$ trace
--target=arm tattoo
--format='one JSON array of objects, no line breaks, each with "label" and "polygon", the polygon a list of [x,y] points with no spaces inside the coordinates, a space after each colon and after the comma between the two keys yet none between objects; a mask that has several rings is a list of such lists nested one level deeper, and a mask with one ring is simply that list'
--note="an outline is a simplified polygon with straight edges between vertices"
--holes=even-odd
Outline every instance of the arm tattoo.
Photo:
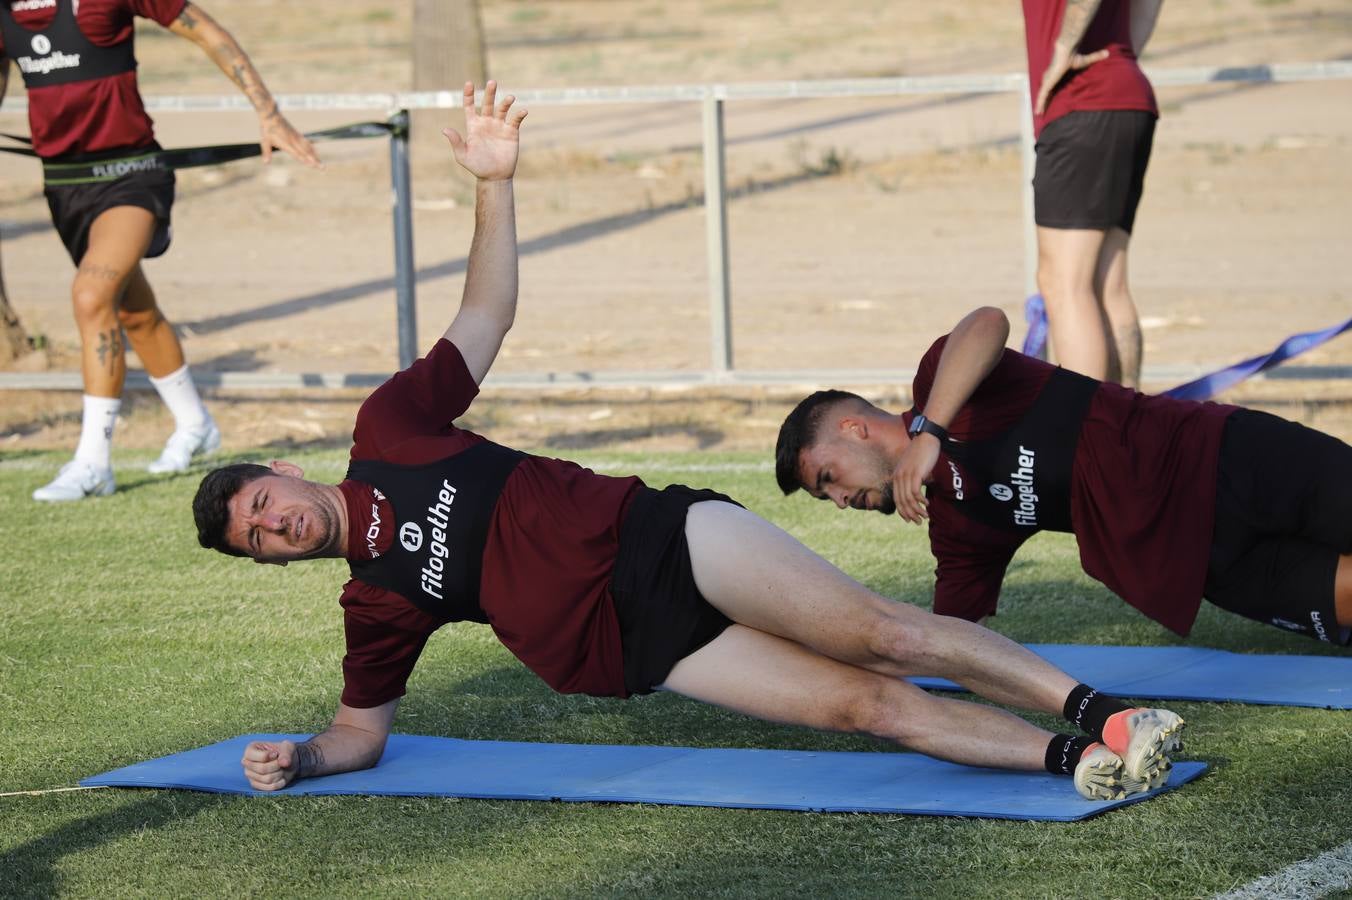
[{"label": "arm tattoo", "polygon": [[196,19],[192,14],[190,5],[187,5],[181,13],[178,20],[183,24],[184,28],[191,30],[196,28],[198,23]]},{"label": "arm tattoo", "polygon": [[1097,13],[1101,0],[1066,0],[1066,6],[1060,31],[1056,42],[1073,50],[1077,49],[1080,41],[1083,37],[1085,32]]},{"label": "arm tattoo", "polygon": [[98,344],[96,351],[99,361],[100,367],[106,367],[110,373],[114,373],[116,364],[123,354],[123,350],[119,328],[114,328],[104,332],[100,331],[98,335]]},{"label": "arm tattoo", "polygon": [[321,746],[310,741],[296,746],[296,777],[306,777],[318,774],[325,764],[324,752]]},{"label": "arm tattoo", "polygon": [[266,118],[271,119],[278,115],[277,105],[262,83],[261,79],[241,49],[230,66],[232,80],[240,87],[257,111]]}]

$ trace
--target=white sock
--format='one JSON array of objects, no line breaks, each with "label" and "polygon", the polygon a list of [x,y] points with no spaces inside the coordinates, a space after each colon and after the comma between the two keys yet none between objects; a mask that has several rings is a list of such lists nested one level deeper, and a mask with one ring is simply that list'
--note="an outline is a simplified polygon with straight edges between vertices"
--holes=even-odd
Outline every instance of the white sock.
[{"label": "white sock", "polygon": [[83,395],[83,411],[81,436],[75,454],[75,459],[105,468],[110,467],[111,441],[114,428],[121,404],[120,398],[110,398],[87,395]]},{"label": "white sock", "polygon": [[186,429],[202,426],[210,417],[197,391],[188,366],[186,364],[178,370],[161,378],[150,377],[151,382],[176,420],[176,429]]}]

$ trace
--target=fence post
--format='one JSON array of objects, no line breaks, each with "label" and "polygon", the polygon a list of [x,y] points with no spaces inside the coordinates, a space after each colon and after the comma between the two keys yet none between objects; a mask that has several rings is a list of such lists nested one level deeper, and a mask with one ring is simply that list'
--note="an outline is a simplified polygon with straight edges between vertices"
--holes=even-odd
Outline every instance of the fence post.
[{"label": "fence post", "polygon": [[417,357],[416,278],[413,245],[411,182],[409,155],[409,115],[407,110],[398,110],[389,120],[394,126],[390,142],[390,165],[393,194],[393,213],[396,280],[396,301],[399,366],[401,370],[409,367]]},{"label": "fence post", "polygon": [[706,253],[709,277],[713,369],[716,375],[729,373],[733,366],[731,334],[730,283],[728,251],[725,159],[723,120],[723,100],[711,94],[703,99],[703,113],[704,200],[706,216]]}]

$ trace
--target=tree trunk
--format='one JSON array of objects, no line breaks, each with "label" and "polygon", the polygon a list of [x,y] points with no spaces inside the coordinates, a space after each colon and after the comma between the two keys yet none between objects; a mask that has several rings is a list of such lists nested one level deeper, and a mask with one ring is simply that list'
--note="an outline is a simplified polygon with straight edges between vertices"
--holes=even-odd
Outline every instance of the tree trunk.
[{"label": "tree trunk", "polygon": [[[472,81],[481,88],[487,78],[487,65],[478,0],[414,0],[413,39],[413,91],[448,91],[458,95],[466,81]],[[411,116],[412,149],[415,159],[442,160],[449,153],[440,130],[457,119],[450,110],[414,110]]]},{"label": "tree trunk", "polygon": [[413,47],[414,75],[412,88],[416,91],[448,90],[456,93],[467,79],[481,86],[487,77],[487,69],[480,12],[477,0],[414,0]]},{"label": "tree trunk", "polygon": [[2,262],[0,264],[0,326],[3,330],[3,334],[0,338],[0,363],[7,363],[29,352],[30,348],[29,338],[18,317],[12,308],[4,286]]}]

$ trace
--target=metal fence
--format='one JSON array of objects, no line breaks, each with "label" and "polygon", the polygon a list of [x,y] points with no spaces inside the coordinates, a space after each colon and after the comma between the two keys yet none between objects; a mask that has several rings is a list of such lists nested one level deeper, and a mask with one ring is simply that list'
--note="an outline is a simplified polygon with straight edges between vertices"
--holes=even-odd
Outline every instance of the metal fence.
[{"label": "metal fence", "polygon": [[[1009,112],[1021,122],[1025,294],[1036,293],[1037,248],[1031,185],[1034,162],[1034,146],[1028,78],[1023,74],[1007,74],[684,85],[546,89],[514,92],[519,102],[535,107],[567,105],[699,103],[702,107],[707,269],[709,282],[710,366],[704,371],[517,373],[490,376],[489,383],[496,386],[565,384],[834,383],[892,382],[913,374],[896,370],[740,371],[735,367],[731,330],[732,303],[727,223],[724,116],[727,101],[883,97],[922,94],[1016,94],[1017,104]],[[391,137],[390,153],[396,271],[397,326],[400,368],[416,359],[416,309],[411,187],[407,129],[398,129]],[[1159,87],[1230,83],[1272,83],[1352,79],[1352,62],[1332,61],[1235,67],[1146,68],[1148,78]],[[278,105],[285,111],[378,111],[404,123],[410,110],[459,108],[463,103],[459,92],[433,92],[278,95]],[[341,374],[295,374],[201,373],[201,383],[232,387],[363,386],[374,381],[372,376]],[[149,112],[204,113],[253,109],[242,95],[146,97]],[[78,373],[0,373],[0,388],[79,388]],[[1196,377],[1202,370],[1179,366],[1166,377]],[[26,99],[7,104],[7,109],[26,110]]]}]

